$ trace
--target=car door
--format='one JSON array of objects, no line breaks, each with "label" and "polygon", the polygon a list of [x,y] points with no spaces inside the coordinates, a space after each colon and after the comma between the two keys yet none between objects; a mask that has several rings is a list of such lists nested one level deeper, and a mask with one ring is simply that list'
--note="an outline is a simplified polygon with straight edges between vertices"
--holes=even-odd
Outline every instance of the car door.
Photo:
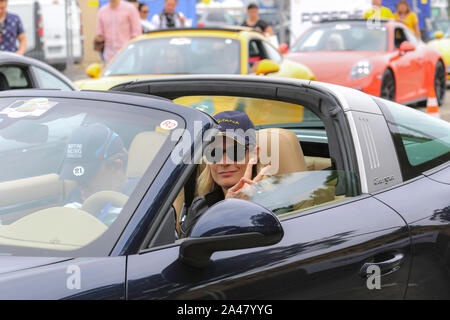
[{"label": "car door", "polygon": [[406,183],[390,190],[378,193],[375,197],[395,210],[403,217],[410,227],[414,256],[406,299],[450,299],[450,280],[449,276],[450,256],[450,221],[449,217],[450,201],[450,171],[449,167],[450,153],[450,127],[448,122],[426,116],[412,109],[399,108],[395,103],[377,101],[389,122],[398,157]]},{"label": "car door", "polygon": [[[309,208],[305,210],[284,212],[279,218],[284,235],[278,243],[262,247],[214,252],[208,265],[194,267],[184,262],[180,251],[189,238],[161,246],[152,246],[152,240],[136,254],[129,255],[127,266],[127,298],[132,299],[160,299],[164,298],[201,299],[278,299],[379,298],[402,299],[406,291],[410,260],[410,239],[408,227],[400,215],[389,207],[367,193],[356,192],[354,196],[330,202],[326,205]],[[307,91],[305,82],[292,83],[287,81],[237,77],[229,78],[193,77],[188,79],[164,80],[154,80],[131,84],[120,85],[113,90],[154,94],[173,99],[185,95],[237,95],[270,99],[286,100],[303,104],[307,96],[318,103],[310,106],[321,115],[330,133],[327,137],[331,140],[343,133],[341,145],[332,147],[346,149],[349,154],[347,159],[354,159],[352,139],[342,107],[335,109],[337,128],[328,121],[329,113],[324,110],[336,108],[336,99],[329,100],[315,90]],[[187,179],[188,173],[170,177],[178,183],[168,200],[171,204]],[[311,194],[320,194],[325,181],[315,180],[298,179],[299,185],[308,186],[308,182],[319,185],[307,191]],[[343,163],[337,162],[337,169],[356,168],[356,163]],[[172,208],[160,213],[159,222],[173,215]],[[284,196],[283,192],[275,192],[264,198],[269,200]],[[161,193],[160,186],[154,184],[149,192],[156,195]],[[156,238],[163,232],[161,227],[152,233]],[[355,188],[360,188],[361,178],[357,178]],[[312,176],[325,173],[317,170]],[[236,207],[234,211],[239,212],[240,207]],[[377,139],[385,139],[383,134]]]},{"label": "car door", "polygon": [[420,79],[423,79],[423,72],[419,60],[421,59],[416,50],[408,52],[399,52],[400,45],[405,41],[409,41],[406,35],[405,29],[399,26],[395,26],[393,38],[394,40],[394,50],[398,50],[399,57],[391,62],[394,67],[396,82],[396,101],[402,102],[402,103],[411,101],[417,98],[419,88],[421,87],[421,83]]},{"label": "car door", "polygon": [[429,67],[427,57],[427,49],[426,45],[417,38],[416,35],[411,32],[408,28],[404,28],[405,33],[408,41],[413,44],[417,48],[412,52],[413,54],[414,60],[411,64],[417,65],[419,71],[414,78],[415,78],[417,86],[418,86],[417,91],[417,98],[423,97],[427,97],[428,93],[427,72]]},{"label": "car door", "polygon": [[1,264],[0,273],[0,300],[20,300],[37,299],[44,300],[67,299],[96,299],[125,300],[125,279],[126,257],[79,258],[78,259],[68,258],[19,257],[2,256],[0,260]]}]

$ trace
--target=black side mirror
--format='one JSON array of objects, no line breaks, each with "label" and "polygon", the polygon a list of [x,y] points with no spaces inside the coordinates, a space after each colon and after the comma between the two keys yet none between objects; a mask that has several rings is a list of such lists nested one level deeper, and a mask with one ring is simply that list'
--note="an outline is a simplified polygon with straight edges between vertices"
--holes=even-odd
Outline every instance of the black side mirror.
[{"label": "black side mirror", "polygon": [[218,203],[206,211],[199,219],[193,229],[190,236],[181,244],[179,256],[180,261],[188,265],[195,267],[205,267],[209,264],[211,255],[217,251],[222,251],[252,248],[272,245],[278,243],[282,238],[284,234],[281,224],[275,214],[261,206],[249,201],[238,199],[228,199]]}]

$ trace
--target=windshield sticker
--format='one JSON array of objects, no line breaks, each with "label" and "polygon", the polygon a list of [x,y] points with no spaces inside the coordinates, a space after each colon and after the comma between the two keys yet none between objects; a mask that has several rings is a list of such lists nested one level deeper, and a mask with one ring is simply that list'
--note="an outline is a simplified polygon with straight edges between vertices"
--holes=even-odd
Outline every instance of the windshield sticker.
[{"label": "windshield sticker", "polygon": [[18,100],[14,102],[6,108],[0,112],[0,115],[4,114],[11,118],[21,118],[30,116],[31,117],[38,117],[42,115],[59,103],[50,101],[46,98],[34,98],[29,100]]},{"label": "windshield sticker", "polygon": [[78,166],[73,169],[73,175],[77,177],[79,177],[84,175],[85,171],[84,167],[80,166]]},{"label": "windshield sticker", "polygon": [[351,29],[351,26],[348,24],[337,24],[335,27],[336,30],[346,30]]},{"label": "windshield sticker", "polygon": [[171,130],[175,129],[178,125],[177,121],[169,119],[170,120],[166,120],[162,122],[161,121],[160,127],[165,130]]},{"label": "windshield sticker", "polygon": [[170,44],[173,45],[190,45],[192,41],[188,38],[174,38],[170,40]]}]

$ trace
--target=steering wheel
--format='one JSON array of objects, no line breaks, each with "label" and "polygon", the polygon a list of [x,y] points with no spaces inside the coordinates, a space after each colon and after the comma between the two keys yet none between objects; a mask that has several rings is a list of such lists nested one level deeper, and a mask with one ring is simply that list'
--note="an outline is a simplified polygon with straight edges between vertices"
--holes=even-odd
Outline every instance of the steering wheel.
[{"label": "steering wheel", "polygon": [[120,208],[124,206],[127,201],[128,201],[129,197],[121,193],[114,191],[101,191],[92,195],[87,199],[84,202],[81,210],[88,212],[98,218],[105,207],[110,203],[112,206]]}]

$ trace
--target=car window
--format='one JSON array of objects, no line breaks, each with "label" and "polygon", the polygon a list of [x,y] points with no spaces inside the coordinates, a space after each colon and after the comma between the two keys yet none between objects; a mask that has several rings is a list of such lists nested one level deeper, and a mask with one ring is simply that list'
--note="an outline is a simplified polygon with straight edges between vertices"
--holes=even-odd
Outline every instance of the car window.
[{"label": "car window", "polygon": [[[345,182],[349,177],[343,171],[329,170],[323,170],[319,171],[304,171],[278,175],[269,177],[251,185],[242,192],[242,198],[246,199],[259,204],[275,213],[280,218],[288,217],[306,210],[319,206],[344,200],[348,198],[345,194],[346,187]],[[356,180],[356,175],[351,173],[351,179]]]},{"label": "car window", "polygon": [[378,104],[381,108],[386,118],[393,138],[402,172],[405,180],[412,178],[419,175],[423,172],[450,160],[450,123],[427,115],[411,108],[400,105],[390,101],[379,99],[375,99]]},{"label": "car window", "polygon": [[252,40],[250,41],[249,42],[249,57],[252,58],[261,58],[263,54],[260,45],[260,41],[256,40]]},{"label": "car window", "polygon": [[184,96],[173,100],[173,102],[199,110],[213,116],[220,112],[231,110],[245,112],[256,127],[258,129],[281,126],[281,127],[304,128],[323,128],[323,124],[319,117],[306,108],[298,105],[285,102],[254,98],[231,96]]},{"label": "car window", "polygon": [[[274,100],[232,96],[185,96],[173,100],[175,103],[197,109],[212,115],[225,111],[240,111],[246,113],[255,126],[259,150],[260,164],[256,167],[260,169],[266,165],[271,164],[272,175],[267,177],[244,192],[242,198],[258,203],[270,209],[281,218],[287,217],[315,207],[340,201],[353,197],[357,195],[351,187],[358,184],[355,173],[337,171],[330,149],[327,131],[321,119],[306,106]],[[201,196],[205,192],[204,183],[204,171],[208,162],[206,155],[203,164],[199,166],[197,174],[197,186],[196,194]],[[183,222],[185,212],[178,212],[179,220]],[[176,201],[173,206],[180,208]],[[185,186],[185,190],[191,189]]]},{"label": "car window", "polygon": [[249,73],[251,74],[255,74],[259,63],[262,60],[266,58],[263,47],[262,42],[262,41],[254,39],[253,39],[249,41],[249,51],[248,55],[249,55],[248,61]]},{"label": "car window", "polygon": [[411,32],[407,27],[406,29],[404,29],[408,41],[415,45],[417,45],[419,44],[419,40],[417,39],[416,35]]},{"label": "car window", "polygon": [[4,75],[6,77],[9,87],[13,89],[28,88],[30,87],[30,83],[28,78],[24,69],[16,66],[1,66],[0,69],[0,73]]},{"label": "car window", "polygon": [[394,33],[394,44],[396,49],[400,48],[400,46],[403,42],[408,40],[406,36],[403,28],[395,28]]},{"label": "car window", "polygon": [[72,91],[73,90],[71,86],[70,86],[65,82],[59,78],[53,75],[49,72],[38,67],[34,67],[33,70],[35,71],[36,75],[39,80],[40,84],[40,87],[44,89],[59,89],[68,91]]},{"label": "car window", "polygon": [[272,60],[273,61],[278,64],[280,64],[281,63],[283,58],[282,57],[278,50],[266,42],[262,42],[264,48],[268,59]]},{"label": "car window", "polygon": [[104,76],[123,75],[150,74],[241,74],[241,58],[240,41],[228,38],[198,37],[181,37],[173,37],[149,39],[130,43],[112,61],[103,74]]},{"label": "car window", "polygon": [[167,158],[175,143],[169,137],[169,127],[184,128],[184,121],[176,115],[163,111],[110,102],[62,98],[4,98],[0,99],[0,207],[0,254],[18,255],[24,252],[28,255],[63,255],[76,256],[87,246],[92,247],[95,255],[108,255],[118,236],[147,189],[145,174],[155,175],[159,168],[159,157]]},{"label": "car window", "polygon": [[387,51],[387,29],[383,26],[376,28],[371,28],[364,24],[335,23],[337,24],[325,23],[312,27],[304,32],[296,43],[292,46],[291,51],[296,52],[321,51]]}]

